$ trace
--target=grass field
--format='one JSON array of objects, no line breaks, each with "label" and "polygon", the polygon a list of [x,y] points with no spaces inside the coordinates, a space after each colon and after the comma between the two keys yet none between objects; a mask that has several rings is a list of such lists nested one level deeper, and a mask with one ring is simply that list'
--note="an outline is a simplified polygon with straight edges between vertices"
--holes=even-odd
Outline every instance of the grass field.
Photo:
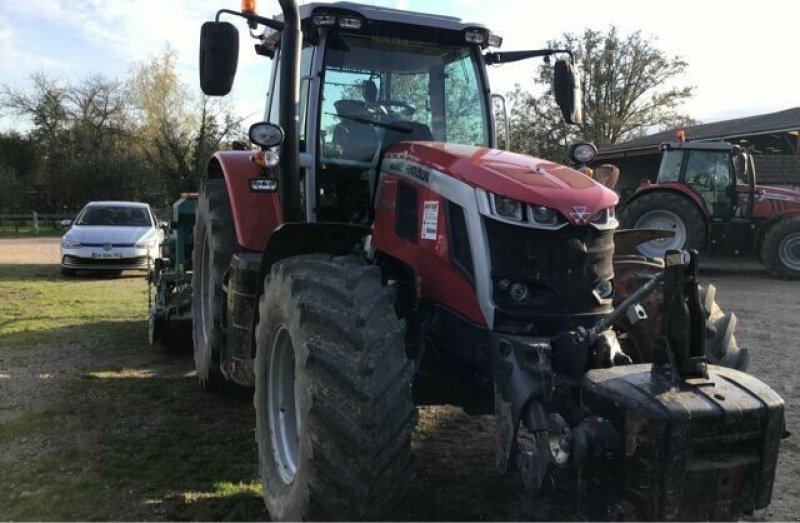
[{"label": "grass field", "polygon": [[[0,520],[259,520],[269,518],[263,507],[254,439],[252,403],[246,392],[220,397],[199,392],[190,354],[169,354],[146,344],[147,293],[142,275],[61,277],[58,267],[58,240],[0,240]],[[417,480],[396,520],[511,520],[523,518],[520,479],[499,477],[492,465],[492,418],[466,416],[450,406],[419,408],[420,419],[412,442],[417,458]]]},{"label": "grass field", "polygon": [[223,400],[199,393],[188,356],[166,354],[146,344],[147,291],[143,277],[87,277],[65,280],[54,265],[0,265],[0,482],[0,518],[7,520],[158,520],[248,520],[265,518],[257,472],[249,400],[241,396]]}]

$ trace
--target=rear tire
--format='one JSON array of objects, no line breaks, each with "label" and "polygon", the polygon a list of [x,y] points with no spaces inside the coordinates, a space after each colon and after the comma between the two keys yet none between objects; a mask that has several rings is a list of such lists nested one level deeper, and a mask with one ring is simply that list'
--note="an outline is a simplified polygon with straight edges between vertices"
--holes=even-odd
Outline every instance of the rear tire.
[{"label": "rear tire", "polygon": [[662,191],[654,191],[643,194],[624,207],[620,215],[621,228],[625,229],[642,228],[652,228],[672,230],[676,232],[675,237],[643,243],[637,247],[637,251],[647,257],[662,257],[667,250],[674,249],[694,249],[701,251],[706,245],[706,221],[704,215],[694,202],[683,196],[674,192]]},{"label": "rear tire", "polygon": [[291,257],[275,264],[265,279],[265,290],[259,304],[259,322],[256,328],[255,394],[256,434],[265,505],[273,520],[340,519],[353,520],[378,519],[392,515],[412,477],[411,434],[417,419],[411,397],[412,361],[406,357],[404,342],[405,326],[395,315],[392,290],[382,286],[380,269],[355,258],[312,255]]},{"label": "rear tire", "polygon": [[764,238],[761,251],[761,259],[773,276],[784,279],[800,279],[800,217],[782,220],[770,227]]},{"label": "rear tire", "polygon": [[221,327],[223,319],[223,294],[222,287],[224,274],[236,249],[235,234],[230,204],[224,179],[206,179],[202,184],[198,200],[194,230],[195,247],[193,251],[192,307],[193,341],[195,367],[201,389],[210,392],[223,392],[226,382],[220,368],[220,357],[224,334]]}]

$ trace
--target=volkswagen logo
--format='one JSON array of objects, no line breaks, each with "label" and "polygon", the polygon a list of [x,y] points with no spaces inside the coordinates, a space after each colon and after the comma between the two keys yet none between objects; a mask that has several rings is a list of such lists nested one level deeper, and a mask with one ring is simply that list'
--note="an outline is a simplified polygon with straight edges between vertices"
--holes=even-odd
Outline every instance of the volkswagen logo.
[{"label": "volkswagen logo", "polygon": [[586,224],[590,216],[590,212],[586,206],[573,206],[570,212],[570,215],[576,222]]},{"label": "volkswagen logo", "polygon": [[106,251],[110,251],[112,248],[112,244],[110,243],[107,243],[103,244],[103,249]]}]

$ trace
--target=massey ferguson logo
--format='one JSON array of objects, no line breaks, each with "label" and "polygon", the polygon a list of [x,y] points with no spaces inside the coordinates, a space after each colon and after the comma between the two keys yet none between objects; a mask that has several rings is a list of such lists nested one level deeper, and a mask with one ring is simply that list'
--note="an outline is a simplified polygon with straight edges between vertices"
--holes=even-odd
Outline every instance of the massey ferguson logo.
[{"label": "massey ferguson logo", "polygon": [[586,224],[590,216],[590,212],[586,206],[573,206],[570,212],[570,215],[576,222]]}]

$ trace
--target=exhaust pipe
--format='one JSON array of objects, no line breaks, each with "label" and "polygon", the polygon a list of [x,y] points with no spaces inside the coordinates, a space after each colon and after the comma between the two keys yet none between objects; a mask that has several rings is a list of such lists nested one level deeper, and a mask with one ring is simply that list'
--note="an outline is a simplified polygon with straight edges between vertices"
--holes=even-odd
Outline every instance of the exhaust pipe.
[{"label": "exhaust pipe", "polygon": [[284,18],[284,27],[281,35],[279,79],[281,83],[279,118],[279,122],[285,133],[280,156],[279,183],[278,188],[284,223],[305,221],[305,213],[301,204],[300,189],[298,124],[299,120],[299,70],[302,36],[298,6],[296,0],[279,0]]}]

